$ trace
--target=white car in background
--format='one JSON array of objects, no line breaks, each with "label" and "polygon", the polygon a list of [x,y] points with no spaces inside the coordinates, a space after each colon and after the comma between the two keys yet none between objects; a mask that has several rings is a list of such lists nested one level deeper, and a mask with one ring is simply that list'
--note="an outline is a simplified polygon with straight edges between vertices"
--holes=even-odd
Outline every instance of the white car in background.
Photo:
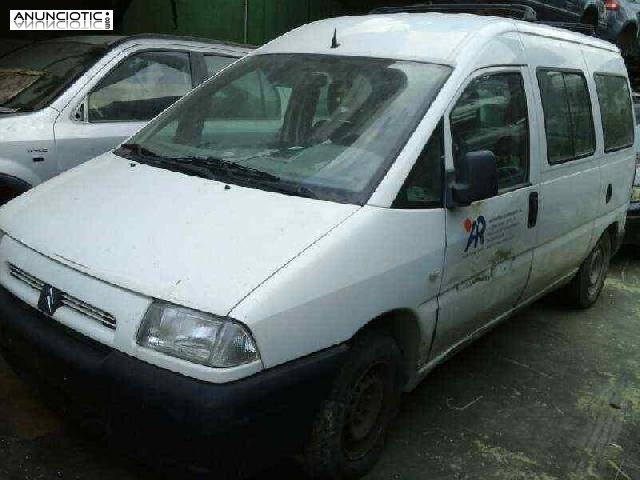
[{"label": "white car in background", "polygon": [[113,148],[141,128],[145,123],[210,76],[250,51],[250,47],[192,38],[145,34],[125,37],[111,36],[77,36],[21,45],[0,56],[0,205],[47,179]]}]

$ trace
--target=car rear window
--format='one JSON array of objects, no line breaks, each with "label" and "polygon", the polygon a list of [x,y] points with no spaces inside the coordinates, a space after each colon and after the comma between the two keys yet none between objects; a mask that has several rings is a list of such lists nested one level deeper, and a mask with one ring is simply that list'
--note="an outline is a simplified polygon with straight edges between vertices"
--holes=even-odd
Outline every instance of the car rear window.
[{"label": "car rear window", "polygon": [[605,152],[614,151],[632,146],[634,141],[633,109],[626,77],[607,74],[595,74],[595,81],[602,119],[605,148]]}]

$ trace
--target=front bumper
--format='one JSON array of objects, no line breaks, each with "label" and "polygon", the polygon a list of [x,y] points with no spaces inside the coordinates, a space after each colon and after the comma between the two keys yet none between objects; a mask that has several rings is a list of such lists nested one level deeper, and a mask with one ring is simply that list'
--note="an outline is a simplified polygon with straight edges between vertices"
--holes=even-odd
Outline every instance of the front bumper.
[{"label": "front bumper", "polygon": [[0,351],[10,365],[38,387],[63,399],[73,413],[80,413],[82,418],[95,419],[128,450],[153,459],[156,464],[162,458],[168,463],[190,464],[201,468],[250,473],[302,443],[323,399],[327,397],[334,375],[341,364],[348,347],[341,345],[229,384],[211,384],[192,379],[148,364],[75,333],[26,304],[5,289],[0,287]]},{"label": "front bumper", "polygon": [[640,246],[640,202],[635,202],[630,204],[630,206],[627,212],[627,216],[625,230],[625,235],[623,240],[623,244]]}]

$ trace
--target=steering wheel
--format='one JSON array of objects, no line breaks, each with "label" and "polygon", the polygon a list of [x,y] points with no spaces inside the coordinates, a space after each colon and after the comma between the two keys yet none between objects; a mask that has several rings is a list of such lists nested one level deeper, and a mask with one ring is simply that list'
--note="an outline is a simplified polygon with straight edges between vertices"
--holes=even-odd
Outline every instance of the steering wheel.
[{"label": "steering wheel", "polygon": [[88,109],[88,118],[96,118],[100,120],[101,120],[105,119],[105,115],[104,111],[100,108],[96,108],[92,109]]},{"label": "steering wheel", "polygon": [[358,138],[358,134],[349,132],[351,128],[355,127],[355,123],[351,120],[345,119],[337,119],[330,122],[333,124],[338,124],[334,130],[329,136],[329,139],[334,143],[348,145],[354,142]]}]

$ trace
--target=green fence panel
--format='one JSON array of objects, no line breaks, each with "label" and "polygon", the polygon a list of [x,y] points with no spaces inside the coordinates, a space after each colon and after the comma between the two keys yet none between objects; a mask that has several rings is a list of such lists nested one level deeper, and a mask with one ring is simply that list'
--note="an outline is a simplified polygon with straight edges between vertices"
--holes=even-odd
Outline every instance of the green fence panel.
[{"label": "green fence panel", "polygon": [[[231,41],[252,43],[258,45],[270,40],[291,29],[310,21],[337,15],[343,10],[338,0],[246,0],[211,0],[132,0],[123,17],[122,26],[123,33],[158,32],[200,36]],[[245,11],[247,15],[245,24]]]}]

